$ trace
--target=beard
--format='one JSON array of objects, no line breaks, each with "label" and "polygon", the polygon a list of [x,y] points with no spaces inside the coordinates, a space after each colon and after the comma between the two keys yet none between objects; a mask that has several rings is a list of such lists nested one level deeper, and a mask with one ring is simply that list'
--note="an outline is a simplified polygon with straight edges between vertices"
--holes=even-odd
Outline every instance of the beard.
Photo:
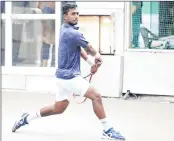
[{"label": "beard", "polygon": [[78,22],[75,23],[69,22],[70,25],[74,26],[78,24]]}]

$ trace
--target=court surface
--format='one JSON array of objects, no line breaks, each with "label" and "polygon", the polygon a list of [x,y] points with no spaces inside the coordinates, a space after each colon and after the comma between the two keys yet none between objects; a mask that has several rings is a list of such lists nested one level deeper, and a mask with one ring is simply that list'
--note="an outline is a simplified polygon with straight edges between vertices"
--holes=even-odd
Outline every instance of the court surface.
[{"label": "court surface", "polygon": [[[69,106],[67,110],[61,115],[57,115],[50,117],[35,120],[29,125],[21,128],[15,133],[11,132],[12,127],[16,119],[18,119],[22,112],[28,111],[29,112],[35,112],[42,107],[53,103],[56,95],[46,94],[41,94],[25,92],[3,92],[2,95],[2,141],[68,141],[104,141],[101,138],[102,131],[102,127],[99,121],[93,113],[91,101],[87,100],[84,104],[79,105],[72,101]],[[126,101],[118,99],[103,99],[103,104],[104,102],[106,112],[108,116],[109,121],[114,125],[116,129],[118,128],[122,134],[126,136],[126,141],[174,141],[174,104],[153,102],[148,102],[132,100],[128,100]]]}]

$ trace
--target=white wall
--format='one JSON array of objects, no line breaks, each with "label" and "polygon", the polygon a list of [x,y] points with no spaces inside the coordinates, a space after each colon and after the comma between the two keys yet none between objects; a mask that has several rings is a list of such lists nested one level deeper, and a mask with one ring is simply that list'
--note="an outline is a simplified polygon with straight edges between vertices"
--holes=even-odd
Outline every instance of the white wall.
[{"label": "white wall", "polygon": [[[173,63],[174,57],[174,53],[161,53],[139,52],[125,52],[124,59],[124,71],[123,88],[123,92],[129,90],[134,93],[142,94],[161,95],[174,95],[174,67]],[[29,91],[38,92],[42,92],[55,93],[57,88],[56,86],[54,72],[55,74],[55,69],[49,68],[45,71],[41,68],[34,72],[33,70],[28,69],[31,73],[23,71],[21,67],[17,70],[13,68],[12,71],[2,70],[2,89],[13,89]],[[95,74],[92,80],[92,84],[94,84],[101,92],[103,96],[119,97],[121,84],[119,83],[123,74],[120,71],[121,61],[119,56],[104,56],[104,61],[103,65],[100,69],[97,74]],[[90,68],[87,65],[83,64],[82,69],[82,74],[85,75],[89,73],[88,70],[90,69],[85,69],[87,72],[84,71],[84,68]]]},{"label": "white wall", "polygon": [[[51,93],[55,94],[57,90],[56,81],[56,77],[54,76],[55,72],[55,69],[51,68],[48,72],[44,74],[44,72],[38,72],[43,68],[39,68],[37,72],[27,72],[18,71],[8,72],[7,70],[3,70],[2,81],[2,88],[5,89],[11,89],[28,91],[37,92],[42,92]],[[120,57],[116,56],[104,56],[103,58],[104,62],[102,66],[97,73],[93,76],[92,83],[100,91],[103,96],[115,97],[119,97],[120,91],[119,93],[120,87],[119,83],[120,79]],[[84,76],[88,74],[90,69],[88,65],[86,62],[82,62],[82,75]],[[20,68],[17,69],[20,70]]]},{"label": "white wall", "polygon": [[161,95],[174,95],[174,52],[169,53],[165,52],[161,53],[156,52],[125,52],[124,73],[124,79],[123,92],[125,92],[129,90],[134,93],[144,94]]}]

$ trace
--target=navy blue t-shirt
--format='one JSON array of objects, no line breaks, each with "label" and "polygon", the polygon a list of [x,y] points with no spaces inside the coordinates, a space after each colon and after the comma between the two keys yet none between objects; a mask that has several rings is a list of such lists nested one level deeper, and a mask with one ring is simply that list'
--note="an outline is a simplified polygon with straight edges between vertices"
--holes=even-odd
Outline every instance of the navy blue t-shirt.
[{"label": "navy blue t-shirt", "polygon": [[56,76],[57,78],[66,79],[70,79],[80,75],[81,71],[80,70],[80,54],[81,48],[79,47],[83,47],[83,48],[87,47],[88,43],[84,37],[83,38],[83,34],[78,31],[78,27],[70,25],[70,24],[65,23],[61,26],[60,31],[59,43],[58,54],[58,67],[56,71]]}]

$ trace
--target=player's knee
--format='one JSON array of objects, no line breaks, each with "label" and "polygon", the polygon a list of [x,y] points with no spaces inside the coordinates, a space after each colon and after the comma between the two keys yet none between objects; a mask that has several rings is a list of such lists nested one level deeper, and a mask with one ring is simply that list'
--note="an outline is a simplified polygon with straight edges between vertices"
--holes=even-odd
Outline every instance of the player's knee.
[{"label": "player's knee", "polygon": [[96,88],[92,87],[90,87],[87,92],[85,96],[86,97],[92,100],[93,101],[101,101],[102,99],[101,94]]},{"label": "player's knee", "polygon": [[93,99],[91,100],[96,101],[100,102],[102,99],[101,94],[98,92],[94,92],[93,95]]}]

